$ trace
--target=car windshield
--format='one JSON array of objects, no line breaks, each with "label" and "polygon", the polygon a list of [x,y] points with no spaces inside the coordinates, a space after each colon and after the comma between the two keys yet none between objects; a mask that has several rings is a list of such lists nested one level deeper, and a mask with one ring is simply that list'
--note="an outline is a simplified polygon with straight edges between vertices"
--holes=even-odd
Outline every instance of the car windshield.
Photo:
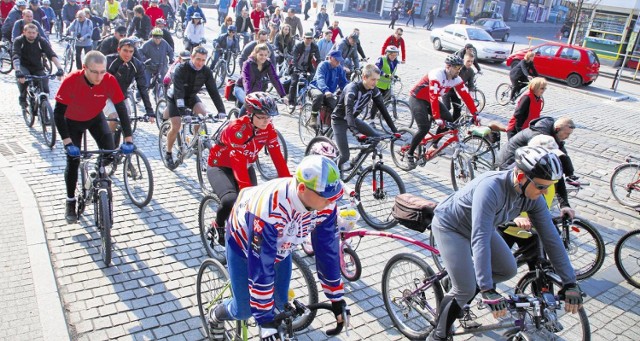
[{"label": "car windshield", "polygon": [[481,29],[475,28],[466,28],[467,35],[470,40],[485,41],[494,41],[492,37],[485,31]]},{"label": "car windshield", "polygon": [[483,26],[488,28],[492,28],[493,24],[493,22],[492,21],[488,21],[484,19],[483,19],[476,21],[476,26]]}]

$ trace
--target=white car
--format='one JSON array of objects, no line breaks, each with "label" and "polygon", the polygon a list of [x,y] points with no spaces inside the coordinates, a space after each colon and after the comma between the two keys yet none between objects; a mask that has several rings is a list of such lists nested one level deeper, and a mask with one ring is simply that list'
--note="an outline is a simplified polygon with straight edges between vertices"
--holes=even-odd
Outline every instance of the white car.
[{"label": "white car", "polygon": [[451,24],[441,28],[434,29],[431,33],[431,40],[435,49],[440,50],[444,49],[453,51],[457,51],[461,49],[467,44],[472,44],[476,49],[478,54],[477,59],[499,63],[504,62],[511,51],[495,41],[486,31],[481,28],[459,24]]}]

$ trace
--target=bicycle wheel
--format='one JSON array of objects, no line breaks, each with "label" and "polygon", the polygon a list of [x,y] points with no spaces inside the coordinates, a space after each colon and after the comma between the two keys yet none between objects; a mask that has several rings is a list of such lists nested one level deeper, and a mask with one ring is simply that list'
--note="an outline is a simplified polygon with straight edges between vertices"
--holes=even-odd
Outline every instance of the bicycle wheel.
[{"label": "bicycle wheel", "polygon": [[620,239],[616,245],[614,253],[616,266],[621,274],[628,282],[630,284],[637,288],[640,288],[640,230],[635,230],[627,233]]},{"label": "bicycle wheel", "polygon": [[64,51],[63,60],[64,69],[65,73],[70,73],[73,67],[74,60],[74,51],[72,50],[70,45],[67,45],[67,46]]},{"label": "bicycle wheel", "polygon": [[610,189],[615,199],[622,205],[633,207],[640,205],[640,163],[626,163],[617,167],[612,175],[610,182]]},{"label": "bicycle wheel", "polygon": [[435,274],[426,262],[413,254],[402,253],[396,255],[390,259],[383,270],[382,279],[382,290],[384,305],[395,326],[399,329],[402,334],[412,340],[423,339],[427,337],[436,324],[439,304],[443,297],[442,289],[438,280],[421,289],[425,281]]},{"label": "bicycle wheel", "polygon": [[[583,307],[579,309],[577,318],[572,314],[565,312],[564,308],[557,306],[554,308],[545,304],[543,318],[540,329],[536,331],[536,334],[547,334],[539,336],[543,339],[560,339],[589,341],[591,336],[590,325],[586,312]],[[515,290],[517,294],[533,295],[539,298],[544,303],[547,299],[545,295],[548,293],[555,294],[562,288],[562,284],[558,276],[552,273],[544,273],[545,288],[536,289],[536,272],[530,272],[518,281]]]},{"label": "bicycle wheel", "polygon": [[33,127],[35,121],[35,117],[37,114],[37,110],[39,109],[35,104],[35,100],[32,98],[27,98],[27,104],[25,108],[22,108],[22,113],[25,123],[29,128]]},{"label": "bicycle wheel", "polygon": [[158,129],[160,129],[161,126],[163,122],[163,118],[164,112],[167,107],[167,103],[166,99],[162,99],[156,104],[155,111],[155,118]]},{"label": "bicycle wheel", "polygon": [[[230,278],[228,272],[224,266],[214,259],[205,259],[201,265],[197,274],[196,293],[198,307],[200,317],[207,339],[211,339],[212,336],[208,321],[209,311],[224,300],[231,297],[232,293],[230,283]],[[229,323],[235,324],[234,321]]]},{"label": "bicycle wheel", "polygon": [[217,64],[214,69],[213,75],[215,83],[218,89],[221,89],[224,85],[225,80],[227,75],[226,72],[226,68],[225,63],[223,60],[219,60]]},{"label": "bicycle wheel", "polygon": [[[176,168],[170,168],[166,161],[165,157],[167,149],[167,135],[171,128],[171,121],[167,121],[162,124],[159,133],[159,137],[158,141],[160,158],[162,159],[165,166],[171,170]],[[179,133],[178,133],[172,149],[172,155],[174,159],[174,166],[178,167],[177,166],[176,160],[176,156],[180,154],[181,147],[182,141]]]},{"label": "bicycle wheel", "polygon": [[470,91],[471,96],[473,99],[476,106],[478,112],[481,112],[484,108],[486,103],[486,99],[485,95],[481,90],[477,89]]},{"label": "bicycle wheel", "polygon": [[153,175],[149,161],[146,157],[140,150],[136,149],[131,155],[127,155],[123,164],[123,172],[125,188],[127,194],[133,204],[140,208],[146,206],[152,198],[154,189]]},{"label": "bicycle wheel", "polygon": [[340,266],[342,276],[346,279],[351,282],[359,280],[361,276],[362,268],[361,262],[355,250],[354,250],[346,244],[342,249],[342,258]]},{"label": "bicycle wheel", "polygon": [[13,65],[11,55],[7,46],[3,45],[0,49],[0,73],[5,74],[6,74],[10,73],[13,69]]},{"label": "bicycle wheel", "polygon": [[[261,175],[265,181],[274,179],[278,177],[278,173],[274,163],[269,152],[268,148],[264,147],[258,154],[255,164],[258,171]],[[283,137],[277,129],[276,131],[278,138],[278,142],[280,146],[281,151],[285,161],[286,162],[288,158],[288,152],[286,143]]]},{"label": "bicycle wheel", "polygon": [[401,134],[401,138],[396,140],[391,141],[390,149],[391,157],[395,165],[399,168],[405,171],[409,171],[413,169],[408,165],[408,151],[410,147],[411,142],[415,134],[413,131],[405,128],[398,129],[398,134]]},{"label": "bicycle wheel", "polygon": [[46,145],[51,148],[55,145],[56,139],[56,129],[55,122],[53,116],[53,111],[51,105],[47,99],[43,99],[41,103],[40,112],[40,121]]},{"label": "bicycle wheel", "polygon": [[[582,280],[592,276],[602,267],[606,254],[604,241],[598,230],[587,221],[577,218],[569,225],[569,235],[563,238],[569,238],[568,246],[565,246],[566,251],[573,266],[578,280]],[[558,229],[562,230],[561,219],[557,220]]]},{"label": "bicycle wheel", "polygon": [[[385,106],[391,117],[397,129],[405,128],[409,128],[413,126],[414,120],[409,104],[407,102],[400,100],[390,100],[385,102]],[[382,128],[385,132],[389,134],[393,133],[387,124],[382,115],[383,114],[377,114],[379,123]]]},{"label": "bicycle wheel", "polygon": [[301,109],[298,121],[299,136],[301,141],[303,145],[307,145],[317,134],[317,130],[310,126],[311,114],[311,104],[307,103]]},{"label": "bicycle wheel", "polygon": [[205,65],[209,66],[210,69],[213,70],[215,65],[213,65],[213,54],[215,53],[213,53],[209,55],[205,63]]},{"label": "bicycle wheel", "polygon": [[390,167],[380,163],[367,167],[359,176],[355,186],[355,192],[358,197],[359,202],[357,207],[360,214],[367,224],[377,230],[383,230],[391,228],[397,224],[397,220],[393,217],[391,213],[395,198],[399,194],[405,193],[405,187],[401,177]]},{"label": "bicycle wheel", "polygon": [[199,139],[197,146],[196,165],[198,181],[200,186],[200,188],[204,195],[206,195],[212,192],[212,188],[207,176],[207,171],[210,149],[205,146],[204,140],[209,138],[202,136]]},{"label": "bicycle wheel", "polygon": [[231,55],[229,59],[228,59],[226,63],[227,69],[227,74],[229,75],[233,75],[235,71],[236,67],[236,59],[234,55]]},{"label": "bicycle wheel", "polygon": [[451,160],[451,169],[450,167],[452,184],[454,191],[456,191],[472,180],[473,180],[474,176],[473,166],[469,158],[461,153],[459,155]]},{"label": "bicycle wheel", "polygon": [[102,189],[98,191],[98,201],[95,202],[96,218],[97,216],[96,223],[98,226],[101,238],[101,245],[100,250],[103,262],[108,268],[110,265],[112,252],[111,231],[112,224],[110,203],[107,190]]},{"label": "bicycle wheel", "polygon": [[507,105],[510,101],[511,97],[511,92],[512,88],[511,84],[507,83],[502,83],[497,87],[496,91],[495,96],[497,103],[503,106]]},{"label": "bicycle wheel", "polygon": [[220,202],[217,196],[213,195],[206,195],[200,203],[198,214],[198,218],[200,234],[200,237],[206,252],[209,257],[214,259],[223,264],[226,264],[226,257],[225,246],[218,243],[218,231],[214,229],[210,231],[215,221]]},{"label": "bicycle wheel", "polygon": [[329,138],[325,136],[317,136],[310,140],[305,150],[305,152],[304,156],[314,155],[317,153],[314,153],[315,145],[320,143],[327,144],[331,145],[336,152],[338,152],[338,149],[336,144]]},{"label": "bicycle wheel", "polygon": [[[292,261],[292,267],[291,280],[289,286],[289,291],[293,290],[294,296],[295,298],[306,306],[318,303],[318,291],[315,279],[308,265],[296,252],[291,253]],[[317,312],[316,310],[311,310],[310,312],[294,320],[293,325],[294,331],[299,331],[308,327],[313,321]]]},{"label": "bicycle wheel", "polygon": [[137,109],[137,103],[135,100],[133,93],[130,93],[127,97],[129,111],[129,115],[132,133],[134,133],[137,127],[138,119],[137,121],[138,116]]},{"label": "bicycle wheel", "polygon": [[490,142],[483,137],[472,135],[464,138],[463,143],[464,147],[462,150],[470,160],[475,174],[479,174],[484,172],[493,170],[495,163],[495,152]]}]

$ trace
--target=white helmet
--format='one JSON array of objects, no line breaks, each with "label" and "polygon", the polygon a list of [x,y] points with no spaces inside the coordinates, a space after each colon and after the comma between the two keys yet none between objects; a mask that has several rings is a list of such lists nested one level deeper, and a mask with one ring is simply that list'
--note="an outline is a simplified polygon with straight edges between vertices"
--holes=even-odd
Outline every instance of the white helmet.
[{"label": "white helmet", "polygon": [[560,160],[556,154],[542,147],[527,147],[518,148],[515,153],[515,160],[517,167],[525,173],[531,179],[536,178],[555,181],[561,179],[563,172]]}]

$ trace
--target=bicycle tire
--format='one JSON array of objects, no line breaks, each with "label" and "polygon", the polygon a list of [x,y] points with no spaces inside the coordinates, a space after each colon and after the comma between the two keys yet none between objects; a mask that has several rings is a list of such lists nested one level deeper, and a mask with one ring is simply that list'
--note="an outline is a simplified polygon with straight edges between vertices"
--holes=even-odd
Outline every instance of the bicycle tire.
[{"label": "bicycle tire", "polygon": [[[397,129],[404,128],[409,128],[413,126],[414,120],[411,109],[408,103],[404,101],[400,100],[389,100],[385,102],[385,106],[391,117]],[[380,126],[384,132],[388,134],[392,134],[393,132],[387,124],[382,115],[383,114],[378,113],[377,115]]]},{"label": "bicycle tire", "polygon": [[[207,172],[210,149],[205,146],[204,139],[208,139],[208,137],[200,136],[197,145],[196,165],[198,182],[201,190],[204,195],[210,194],[213,190],[207,176]],[[203,127],[199,128],[203,130]]]},{"label": "bicycle tire", "polygon": [[65,47],[63,58],[63,64],[65,73],[70,73],[73,68],[74,56],[73,57],[74,52],[71,48],[69,44]]},{"label": "bicycle tire", "polygon": [[224,300],[232,296],[231,288],[229,283],[230,279],[228,272],[224,266],[214,259],[205,259],[198,270],[196,286],[196,295],[200,319],[207,339],[211,340],[212,335],[210,330],[208,321],[209,311]]},{"label": "bicycle tire", "polygon": [[434,281],[426,290],[410,295],[406,294],[413,292],[418,288],[416,283],[422,284],[425,279],[434,276],[434,272],[424,260],[413,254],[402,253],[394,256],[386,263],[382,276],[382,291],[384,304],[388,314],[394,324],[403,335],[413,340],[425,340],[436,324],[439,305],[443,297],[443,293],[439,281]]},{"label": "bicycle tire", "polygon": [[[359,201],[357,208],[361,216],[367,224],[377,230],[385,230],[394,226],[398,223],[391,213],[395,197],[399,194],[405,193],[405,187],[403,182],[399,175],[389,166],[382,164],[376,164],[365,169],[359,175],[354,189]],[[389,179],[390,179],[397,185],[388,190]],[[364,188],[365,184],[372,186],[370,191]],[[373,202],[368,201],[370,193]],[[387,173],[385,184],[385,176],[380,175]],[[374,209],[376,213],[372,214]],[[371,178],[368,177],[371,173]]]},{"label": "bicycle tire", "polygon": [[[578,316],[580,323],[580,328],[569,327],[563,323],[564,328],[557,333],[553,332],[554,336],[559,336],[564,339],[563,335],[575,341],[579,329],[582,333],[582,341],[591,341],[591,337],[590,325],[587,314],[583,307],[578,310]],[[536,272],[529,272],[522,277],[518,282],[515,289],[516,294],[530,294],[536,296],[543,302],[545,302],[545,298],[543,296],[547,291],[536,289],[533,283],[536,281]],[[557,291],[562,287],[562,283],[557,275],[554,274],[544,273],[546,279],[545,282],[550,283],[549,288],[544,289],[553,294],[557,294]],[[556,318],[556,321],[560,319],[565,313],[564,309],[558,309],[554,312],[559,313]],[[542,328],[549,331],[544,325],[544,321]],[[566,317],[563,322],[569,321]],[[548,310],[546,314],[552,314]],[[575,319],[572,315],[571,320]]]},{"label": "bicycle tire", "polygon": [[215,65],[213,65],[213,55],[215,52],[214,50],[214,53],[210,54],[207,59],[205,63],[205,65],[209,66],[210,69],[213,70]]},{"label": "bicycle tire", "polygon": [[[258,171],[264,180],[267,181],[274,179],[278,177],[278,173],[274,163],[269,153],[268,149],[265,146],[258,154],[255,164]],[[280,145],[281,151],[285,161],[285,163],[288,159],[288,151],[286,142],[284,138],[280,132],[276,128],[276,133],[278,137],[278,141]]]},{"label": "bicycle tire", "polygon": [[482,112],[486,104],[486,98],[484,93],[479,89],[475,89],[470,92],[475,104],[478,112]]},{"label": "bicycle tire", "polygon": [[163,122],[164,111],[167,107],[167,101],[166,99],[162,99],[156,104],[155,111],[155,120],[158,128],[159,130]]},{"label": "bicycle tire", "polygon": [[35,112],[38,108],[34,105],[33,105],[35,100],[32,98],[27,98],[27,103],[26,107],[22,108],[21,107],[22,113],[22,115],[26,125],[30,128],[33,127],[35,120],[36,113]]},{"label": "bicycle tire", "polygon": [[616,244],[614,254],[615,263],[620,273],[627,282],[636,288],[640,288],[640,229],[638,230],[631,231],[622,236],[620,240]]},{"label": "bicycle tire", "polygon": [[213,75],[215,83],[218,89],[221,89],[224,85],[225,80],[227,75],[226,74],[226,66],[224,66],[224,61],[220,59],[214,69]]},{"label": "bicycle tire", "polygon": [[610,190],[615,199],[623,206],[634,207],[640,205],[640,163],[636,163],[630,162],[631,163],[620,164],[615,170],[610,179]]},{"label": "bicycle tire", "polygon": [[135,100],[135,97],[132,92],[127,95],[127,99],[129,102],[129,112],[130,124],[132,132],[132,134],[135,133],[137,126],[138,121],[137,104]]},{"label": "bicycle tire", "polygon": [[298,124],[299,136],[301,141],[303,145],[308,145],[313,138],[317,135],[317,130],[309,126],[311,117],[311,104],[307,103],[302,108],[298,120]]},{"label": "bicycle tire", "polygon": [[479,136],[472,135],[465,137],[462,142],[466,146],[462,150],[470,160],[474,171],[474,175],[487,171],[492,171],[495,167],[495,152],[490,142],[486,138]]},{"label": "bicycle tire", "polygon": [[346,244],[342,249],[342,259],[340,263],[340,267],[342,276],[349,281],[352,282],[359,280],[362,272],[362,268],[361,261],[355,250],[354,250]]},{"label": "bicycle tire", "polygon": [[[318,292],[315,279],[307,263],[296,253],[292,251],[291,255],[292,259],[292,272],[289,290],[293,290],[295,298],[306,306],[318,303]],[[299,331],[308,327],[313,321],[317,313],[317,310],[310,310],[310,312],[294,320],[292,324],[294,331]]]},{"label": "bicycle tire", "polygon": [[9,48],[7,46],[4,46],[0,47],[0,73],[5,74],[6,74],[10,73],[13,69],[13,65],[11,55],[9,52]]},{"label": "bicycle tire", "polygon": [[510,102],[511,96],[512,85],[508,83],[502,83],[497,87],[496,91],[495,96],[497,103],[503,106],[507,105]]},{"label": "bicycle tire", "polygon": [[218,236],[217,235],[217,231],[214,230],[214,236],[209,236],[209,230],[215,220],[217,211],[220,204],[218,197],[214,195],[206,195],[200,202],[198,213],[198,218],[200,237],[206,252],[209,257],[216,260],[222,264],[226,264],[226,255],[225,246],[217,243]]},{"label": "bicycle tire", "polygon": [[237,62],[235,57],[236,56],[232,54],[227,62],[226,61],[227,67],[227,75],[233,75],[235,71]]},{"label": "bicycle tire", "polygon": [[[398,139],[392,140],[390,146],[390,151],[392,160],[395,165],[402,170],[407,171],[411,171],[413,168],[408,165],[408,157],[407,153],[409,149],[412,140],[415,135],[415,132],[409,129],[405,128],[400,128],[397,132],[402,136]],[[414,151],[414,155],[416,154]]]},{"label": "bicycle tire", "polygon": [[166,153],[167,135],[171,127],[171,122],[166,120],[162,125],[159,131],[159,137],[158,141],[160,158],[162,159],[163,163],[168,169],[173,170],[177,168],[180,163],[178,158],[176,161],[176,156],[180,153],[182,141],[179,131],[178,133],[172,149],[172,153],[174,160],[174,166],[172,169],[167,163],[165,157]]},{"label": "bicycle tire", "polygon": [[236,119],[240,117],[240,111],[239,109],[234,107],[235,108],[230,109],[229,114],[228,112],[228,117],[231,118],[236,118]]},{"label": "bicycle tire", "polygon": [[109,197],[108,193],[106,189],[100,189],[97,194],[99,199],[95,203],[95,209],[97,213],[96,225],[98,225],[101,238],[101,244],[100,251],[103,262],[107,268],[111,264],[112,251],[111,230],[112,226],[111,211]]},{"label": "bicycle tire", "polygon": [[[577,280],[582,280],[593,276],[602,266],[606,255],[605,244],[603,239],[598,230],[587,221],[579,218],[575,218],[569,227],[569,235],[570,241],[569,246],[565,248],[576,273]],[[558,221],[558,228],[562,231],[561,221]],[[582,266],[578,265],[585,264]]]},{"label": "bicycle tire", "polygon": [[40,116],[39,116],[45,143],[49,148],[53,148],[55,146],[56,138],[56,128],[54,119],[53,114],[53,110],[48,100],[44,98],[41,103]]},{"label": "bicycle tire", "polygon": [[461,153],[455,157],[451,159],[451,166],[450,171],[452,183],[453,190],[456,191],[472,180],[474,177],[473,166],[469,158]]},{"label": "bicycle tire", "polygon": [[[140,208],[144,207],[149,203],[152,198],[154,189],[154,182],[153,175],[149,161],[143,153],[137,149],[130,155],[127,155],[123,164],[123,174],[125,189],[128,196],[134,205]],[[140,186],[136,183],[140,181]]]}]

